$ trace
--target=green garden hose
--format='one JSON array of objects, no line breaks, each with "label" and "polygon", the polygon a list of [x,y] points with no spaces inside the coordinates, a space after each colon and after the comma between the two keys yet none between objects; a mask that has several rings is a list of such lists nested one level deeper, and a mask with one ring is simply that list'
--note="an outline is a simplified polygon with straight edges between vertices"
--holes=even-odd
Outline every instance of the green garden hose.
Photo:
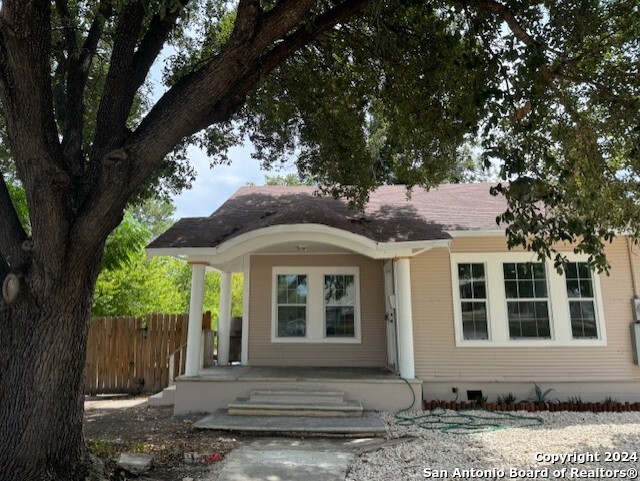
[{"label": "green garden hose", "polygon": [[439,408],[424,414],[412,416],[403,414],[412,409],[416,401],[415,393],[407,380],[402,378],[411,390],[413,399],[411,405],[404,409],[397,411],[394,415],[396,424],[400,426],[414,426],[428,430],[438,430],[452,434],[467,434],[494,431],[505,429],[537,426],[543,424],[544,420],[540,417],[501,412],[490,412],[479,409],[467,409],[459,411],[449,411]]}]

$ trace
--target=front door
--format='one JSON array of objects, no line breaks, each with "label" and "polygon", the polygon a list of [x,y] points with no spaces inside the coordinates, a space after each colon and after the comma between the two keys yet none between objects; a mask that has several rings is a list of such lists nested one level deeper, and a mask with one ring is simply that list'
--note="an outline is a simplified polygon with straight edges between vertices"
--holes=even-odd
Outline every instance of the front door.
[{"label": "front door", "polygon": [[385,315],[387,338],[387,364],[393,371],[398,372],[397,335],[396,320],[396,305],[393,270],[393,260],[384,260],[384,278],[385,300],[385,307],[386,311]]}]

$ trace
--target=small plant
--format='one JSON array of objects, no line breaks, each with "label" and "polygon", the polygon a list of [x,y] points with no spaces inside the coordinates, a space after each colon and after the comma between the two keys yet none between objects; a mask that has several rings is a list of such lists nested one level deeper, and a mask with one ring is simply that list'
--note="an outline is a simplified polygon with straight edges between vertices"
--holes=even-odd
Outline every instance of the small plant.
[{"label": "small plant", "polygon": [[514,393],[509,392],[509,393],[497,396],[497,403],[499,404],[503,404],[510,405],[515,403],[516,401],[516,397],[512,394]]},{"label": "small plant", "polygon": [[541,387],[534,382],[534,398],[532,401],[536,403],[540,406],[544,406],[552,402],[548,397],[551,392],[555,392],[555,389],[551,388],[543,391]]},{"label": "small plant", "polygon": [[583,401],[580,396],[572,396],[568,398],[568,402],[572,404],[581,405],[583,404]]},{"label": "small plant", "polygon": [[604,404],[607,406],[613,406],[619,404],[619,400],[616,398],[611,397],[613,396],[607,396],[604,400]]},{"label": "small plant", "polygon": [[87,443],[90,451],[96,456],[102,458],[108,458],[115,459],[117,456],[117,450],[112,442],[108,440],[102,439],[89,439]]},{"label": "small plant", "polygon": [[484,396],[478,396],[476,400],[478,406],[483,407],[485,406],[488,400],[488,397]]}]

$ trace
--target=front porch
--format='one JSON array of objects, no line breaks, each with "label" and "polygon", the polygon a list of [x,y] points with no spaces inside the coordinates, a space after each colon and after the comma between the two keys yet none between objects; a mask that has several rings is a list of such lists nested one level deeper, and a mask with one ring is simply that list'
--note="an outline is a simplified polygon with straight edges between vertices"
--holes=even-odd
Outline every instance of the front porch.
[{"label": "front porch", "polygon": [[[408,408],[421,409],[423,382],[415,377],[410,260],[412,256],[434,246],[410,243],[379,243],[341,229],[315,224],[298,224],[265,227],[236,236],[214,248],[185,248],[156,250],[155,255],[182,255],[192,267],[191,295],[185,373],[176,380],[174,408],[175,414],[217,411],[260,390],[297,390],[317,392],[328,391],[339,393],[344,402],[361,405],[360,410],[393,411]],[[220,300],[217,324],[217,366],[203,369],[201,362],[201,331],[194,322],[202,316],[205,272],[210,269],[220,272]],[[241,336],[234,335],[240,356],[231,347],[231,281],[233,273],[243,273],[243,282]]]},{"label": "front porch", "polygon": [[422,383],[419,379],[404,380],[394,373],[385,368],[364,368],[344,367],[334,368],[312,367],[264,367],[242,366],[215,366],[201,370],[198,376],[182,376],[176,380],[176,393],[174,413],[180,415],[192,413],[213,412],[220,409],[224,409],[238,398],[247,398],[252,390],[268,389],[299,390],[329,390],[344,393],[344,399],[359,401],[365,410],[384,411],[400,410],[410,407],[415,394],[413,409],[420,409],[422,404]]}]

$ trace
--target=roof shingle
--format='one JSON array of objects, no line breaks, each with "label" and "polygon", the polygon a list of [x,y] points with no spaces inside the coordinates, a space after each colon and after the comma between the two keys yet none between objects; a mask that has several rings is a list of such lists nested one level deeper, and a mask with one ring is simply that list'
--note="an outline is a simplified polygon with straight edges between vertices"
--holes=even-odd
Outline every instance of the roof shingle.
[{"label": "roof shingle", "polygon": [[492,183],[473,184],[446,184],[427,191],[416,186],[408,199],[406,187],[401,185],[383,186],[373,191],[363,213],[350,209],[346,200],[323,196],[315,196],[315,187],[253,186],[242,187],[209,217],[183,218],[150,244],[150,248],[215,247],[238,235],[265,227],[277,225],[312,223],[326,225],[361,235],[378,242],[392,242],[449,239],[448,230],[490,230],[498,228],[495,218],[507,209],[504,198],[491,196],[489,192]]}]

